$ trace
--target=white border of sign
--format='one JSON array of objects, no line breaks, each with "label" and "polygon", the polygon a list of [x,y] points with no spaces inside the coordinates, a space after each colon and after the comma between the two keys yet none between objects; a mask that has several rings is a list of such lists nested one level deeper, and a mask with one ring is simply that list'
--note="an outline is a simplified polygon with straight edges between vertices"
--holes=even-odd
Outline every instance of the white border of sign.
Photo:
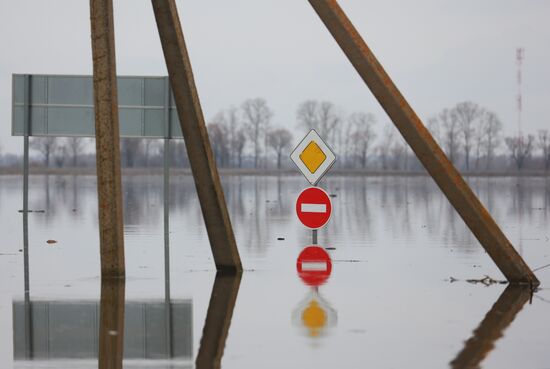
[{"label": "white border of sign", "polygon": [[[302,173],[311,185],[315,186],[332,166],[336,160],[336,157],[331,148],[327,145],[316,131],[312,129],[295,148],[291,154],[290,158]],[[311,141],[314,141],[319,146],[326,156],[325,160],[313,175],[301,160],[299,156]]]}]

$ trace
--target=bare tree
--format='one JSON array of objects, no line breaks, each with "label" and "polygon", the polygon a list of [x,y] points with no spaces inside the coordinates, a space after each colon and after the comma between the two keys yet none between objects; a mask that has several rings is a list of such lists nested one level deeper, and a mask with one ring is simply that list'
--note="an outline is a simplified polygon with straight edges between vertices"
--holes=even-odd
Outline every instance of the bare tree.
[{"label": "bare tree", "polygon": [[405,143],[400,140],[396,140],[390,148],[391,156],[391,164],[392,162],[391,169],[396,170],[400,169],[400,162],[401,164],[403,158],[406,154],[406,150],[407,148],[406,143]]},{"label": "bare tree", "polygon": [[376,135],[373,129],[373,125],[375,124],[376,120],[373,114],[361,112],[351,114],[348,119],[350,128],[352,126],[351,141],[355,155],[358,158],[362,168],[366,169],[369,151],[376,137]]},{"label": "bare tree", "polygon": [[457,154],[460,143],[459,130],[459,124],[456,115],[452,113],[449,109],[444,109],[439,115],[438,117],[444,130],[443,137],[443,143],[450,161],[454,164],[457,158]]},{"label": "bare tree", "polygon": [[462,140],[464,150],[466,171],[470,170],[470,153],[474,143],[475,127],[475,123],[482,113],[482,109],[476,104],[472,102],[464,102],[456,105],[451,114],[455,115],[459,125],[460,133],[462,134],[463,142]]},{"label": "bare tree", "polygon": [[142,145],[142,138],[120,138],[120,145],[121,157],[122,161],[127,167],[131,168],[135,167],[137,163],[137,159],[142,153],[143,146]]},{"label": "bare tree", "polygon": [[53,154],[53,158],[55,166],[59,168],[63,167],[67,156],[68,150],[66,146],[57,146]]},{"label": "bare tree", "polygon": [[297,115],[298,127],[302,128],[305,132],[314,128],[320,136],[331,143],[333,143],[337,125],[341,120],[340,115],[337,111],[337,109],[333,103],[326,101],[319,102],[314,100],[309,100],[300,104],[297,110]]},{"label": "bare tree", "polygon": [[50,136],[44,137],[34,137],[31,142],[30,145],[31,148],[39,152],[43,155],[44,159],[44,166],[49,168],[50,164],[50,160],[57,146],[57,142],[56,137]]},{"label": "bare tree", "polygon": [[242,160],[242,156],[246,143],[245,127],[240,118],[238,109],[234,107],[229,108],[229,109],[218,112],[211,122],[220,124],[226,127],[227,131],[228,147],[229,151],[228,156],[229,154],[228,165],[237,165],[241,168]]},{"label": "bare tree", "polygon": [[169,151],[170,157],[170,162],[175,165],[179,165],[185,167],[189,166],[188,156],[184,139],[171,139],[170,142],[170,147]]},{"label": "bare tree", "polygon": [[144,165],[145,167],[149,167],[151,157],[153,152],[158,149],[161,143],[158,139],[146,138],[147,139],[143,139],[142,148],[143,157]]},{"label": "bare tree", "polygon": [[484,153],[486,157],[486,170],[490,169],[495,152],[495,150],[501,143],[502,123],[499,119],[495,113],[486,111],[483,116],[483,122],[482,127],[484,136],[483,143],[485,148]]},{"label": "bare tree", "polygon": [[546,171],[550,170],[550,133],[548,129],[543,129],[545,130],[539,130],[538,135],[538,147],[541,149],[544,163],[544,167]]},{"label": "bare tree", "polygon": [[209,123],[207,129],[208,127],[208,136],[209,136],[215,158],[218,164],[223,167],[227,165],[229,157],[229,146],[228,131],[227,127],[223,124],[219,123]]},{"label": "bare tree", "polygon": [[439,121],[436,117],[432,117],[427,119],[427,122],[426,127],[430,132],[433,137],[440,146],[441,144],[441,131]]},{"label": "bare tree", "polygon": [[385,126],[382,138],[382,142],[378,146],[378,150],[382,169],[385,170],[389,168],[390,162],[390,158],[391,150],[393,146],[395,139],[395,129],[393,125],[388,125]]},{"label": "bare tree", "polygon": [[273,113],[264,99],[260,98],[246,100],[242,105],[243,115],[246,127],[246,132],[254,147],[254,167],[257,168],[261,150],[260,147],[261,138],[265,135],[269,127]]},{"label": "bare tree", "polygon": [[518,170],[522,169],[526,161],[530,156],[532,152],[534,144],[534,135],[529,135],[526,137],[519,135],[512,137],[508,137],[504,140],[510,152],[511,159],[514,161]]},{"label": "bare tree", "polygon": [[240,169],[242,166],[242,158],[247,139],[243,128],[240,128],[234,137],[233,146],[235,154],[237,158],[237,164]]},{"label": "bare tree", "polygon": [[76,167],[78,162],[78,158],[81,152],[84,148],[86,143],[85,142],[85,138],[81,137],[68,137],[66,140],[66,144],[68,148],[68,150],[71,156],[71,163],[72,167]]},{"label": "bare tree", "polygon": [[280,169],[281,167],[281,160],[282,154],[284,150],[289,148],[292,142],[292,134],[288,130],[283,128],[279,128],[269,132],[268,134],[268,138],[267,142],[270,147],[274,150],[277,156],[277,168]]}]

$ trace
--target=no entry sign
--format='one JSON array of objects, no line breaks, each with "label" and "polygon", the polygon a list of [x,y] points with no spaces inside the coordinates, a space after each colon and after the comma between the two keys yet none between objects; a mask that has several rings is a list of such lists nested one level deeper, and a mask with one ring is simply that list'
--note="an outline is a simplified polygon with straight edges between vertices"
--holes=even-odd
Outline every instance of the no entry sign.
[{"label": "no entry sign", "polygon": [[325,191],[318,187],[309,187],[302,191],[296,202],[296,212],[299,219],[307,228],[316,229],[323,227],[327,223],[330,218],[332,209],[330,198]]},{"label": "no entry sign", "polygon": [[297,261],[297,271],[299,276],[306,285],[313,286],[319,286],[326,282],[331,273],[332,265],[330,257],[326,251],[322,248],[317,246],[307,246],[299,255]]}]

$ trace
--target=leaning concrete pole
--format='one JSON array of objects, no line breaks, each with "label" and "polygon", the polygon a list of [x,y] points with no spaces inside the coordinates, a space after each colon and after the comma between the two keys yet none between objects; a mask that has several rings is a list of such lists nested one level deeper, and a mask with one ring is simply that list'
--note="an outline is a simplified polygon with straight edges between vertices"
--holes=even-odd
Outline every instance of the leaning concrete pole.
[{"label": "leaning concrete pole", "polygon": [[186,47],[176,5],[174,0],[152,0],[157,25],[177,110],[202,211],[216,266],[218,270],[232,272],[242,270],[241,263],[216,165],[210,144],[204,119],[195,85],[190,61]]},{"label": "leaning concrete pole", "polygon": [[388,115],[434,180],[481,244],[508,280],[513,283],[526,283],[535,286],[540,283],[533,273],[506,237],[439,146],[395,85],[338,4],[336,0],[308,0],[343,51]]},{"label": "leaning concrete pole", "polygon": [[90,0],[91,35],[92,41],[93,71],[96,147],[98,203],[100,238],[101,269],[102,277],[123,277],[125,273],[122,204],[119,139],[119,126],[115,54],[112,0]]}]

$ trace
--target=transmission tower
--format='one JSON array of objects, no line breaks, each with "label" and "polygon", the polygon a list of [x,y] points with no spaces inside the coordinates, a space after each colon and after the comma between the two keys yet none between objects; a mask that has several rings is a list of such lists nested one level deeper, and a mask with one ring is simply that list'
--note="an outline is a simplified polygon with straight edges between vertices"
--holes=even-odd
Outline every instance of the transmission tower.
[{"label": "transmission tower", "polygon": [[518,94],[517,96],[518,126],[518,137],[521,141],[522,135],[522,64],[524,57],[524,48],[518,47],[516,50],[517,80]]}]

